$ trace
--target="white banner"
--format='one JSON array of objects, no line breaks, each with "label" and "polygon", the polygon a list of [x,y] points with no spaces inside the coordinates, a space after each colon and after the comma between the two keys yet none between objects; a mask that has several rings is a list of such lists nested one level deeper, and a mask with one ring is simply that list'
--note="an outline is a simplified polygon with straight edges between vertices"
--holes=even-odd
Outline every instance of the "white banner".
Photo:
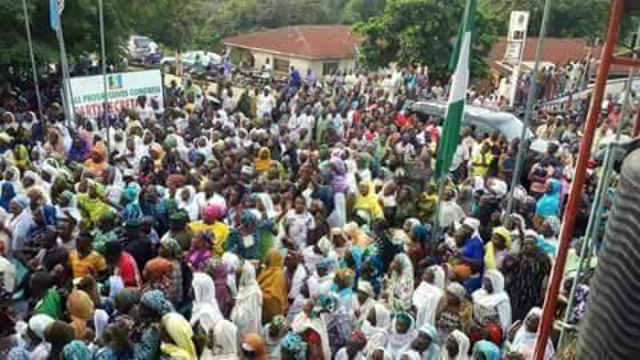
[{"label": "white banner", "polygon": [[[157,102],[160,109],[163,109],[163,89],[162,78],[160,70],[147,70],[134,72],[107,74],[107,89],[108,101],[111,108],[117,112],[129,108],[135,108],[137,104],[136,99],[141,96],[146,96],[148,105],[151,101]],[[102,112],[104,97],[103,75],[95,75],[97,76],[74,77],[70,79],[75,112],[90,117],[98,117]]]}]

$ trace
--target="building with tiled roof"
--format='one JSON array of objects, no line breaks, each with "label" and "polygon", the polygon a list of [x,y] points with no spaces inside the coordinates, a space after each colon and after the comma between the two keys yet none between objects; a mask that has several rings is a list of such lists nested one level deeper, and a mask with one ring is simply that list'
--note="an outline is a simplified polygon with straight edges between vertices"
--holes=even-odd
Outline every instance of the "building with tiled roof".
[{"label": "building with tiled roof", "polygon": [[260,69],[266,64],[276,72],[286,73],[290,66],[295,66],[303,75],[311,68],[317,77],[337,70],[346,71],[355,69],[355,60],[359,39],[357,35],[353,34],[349,26],[339,25],[300,25],[252,32],[226,38],[223,41],[224,45],[234,50],[241,50],[246,54],[250,54],[249,58],[255,68]]}]

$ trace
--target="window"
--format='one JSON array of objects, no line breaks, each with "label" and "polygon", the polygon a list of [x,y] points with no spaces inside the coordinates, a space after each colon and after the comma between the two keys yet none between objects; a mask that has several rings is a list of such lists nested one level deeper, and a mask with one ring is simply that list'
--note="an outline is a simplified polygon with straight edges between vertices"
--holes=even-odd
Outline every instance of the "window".
[{"label": "window", "polygon": [[284,74],[288,73],[289,69],[289,61],[285,59],[274,58],[273,63],[273,68],[275,72],[286,73]]},{"label": "window", "polygon": [[338,62],[327,62],[323,63],[323,75],[329,75],[334,73],[338,70],[339,64]]}]

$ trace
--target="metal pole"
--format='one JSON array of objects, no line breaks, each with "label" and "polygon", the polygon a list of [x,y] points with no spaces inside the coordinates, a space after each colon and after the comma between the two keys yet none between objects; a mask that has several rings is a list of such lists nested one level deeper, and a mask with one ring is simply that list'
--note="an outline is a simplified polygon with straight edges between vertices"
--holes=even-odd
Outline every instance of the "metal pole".
[{"label": "metal pole", "polygon": [[37,69],[35,59],[31,35],[30,27],[30,23],[27,5],[27,0],[22,0],[25,23],[26,33],[28,42],[32,72],[34,84],[39,115],[40,120],[44,122],[42,103],[37,73]]},{"label": "metal pole", "polygon": [[59,12],[58,15],[58,26],[56,30],[56,34],[59,44],[60,51],[62,72],[63,88],[64,95],[63,99],[63,103],[67,104],[65,109],[66,113],[67,125],[71,122],[71,124],[75,124],[75,116],[73,102],[73,97],[71,87],[69,81],[70,76],[68,67],[66,49],[65,50],[64,38],[62,30],[62,20]]},{"label": "metal pole", "polygon": [[107,110],[108,106],[107,79],[106,70],[106,53],[105,44],[104,21],[103,0],[98,0],[99,8],[99,20],[100,32],[101,52],[101,56],[103,84],[103,97],[104,95],[103,104],[103,123],[106,127],[106,136],[107,158],[107,163],[110,159],[110,125],[108,122]]},{"label": "metal pole", "polygon": [[558,251],[545,297],[543,312],[539,327],[534,356],[534,360],[542,360],[555,315],[556,304],[561,280],[563,275],[569,244],[573,235],[578,205],[585,181],[587,162],[590,156],[591,148],[611,63],[612,56],[617,42],[620,22],[624,9],[624,0],[613,0],[606,41],[602,52],[602,56],[587,118],[582,139],[573,182],[564,214],[559,239]]},{"label": "metal pole", "polygon": [[506,214],[511,214],[514,201],[513,197],[515,188],[518,184],[521,176],[525,153],[529,150],[526,145],[526,137],[527,131],[530,125],[537,88],[537,77],[541,60],[547,26],[552,0],[545,0],[543,16],[536,50],[534,67],[531,76],[531,84],[528,95],[525,113],[516,162],[507,202]]}]

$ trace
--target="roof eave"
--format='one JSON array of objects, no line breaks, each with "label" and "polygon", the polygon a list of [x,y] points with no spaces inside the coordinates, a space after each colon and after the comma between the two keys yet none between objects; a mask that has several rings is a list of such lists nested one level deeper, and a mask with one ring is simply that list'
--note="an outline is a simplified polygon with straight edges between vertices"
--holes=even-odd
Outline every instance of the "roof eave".
[{"label": "roof eave", "polygon": [[326,57],[322,56],[311,56],[300,54],[282,52],[270,49],[249,46],[232,42],[223,42],[224,45],[227,46],[263,52],[275,55],[294,57],[314,61],[326,61],[337,60],[350,59],[354,58],[354,54],[345,57],[331,56]]}]

